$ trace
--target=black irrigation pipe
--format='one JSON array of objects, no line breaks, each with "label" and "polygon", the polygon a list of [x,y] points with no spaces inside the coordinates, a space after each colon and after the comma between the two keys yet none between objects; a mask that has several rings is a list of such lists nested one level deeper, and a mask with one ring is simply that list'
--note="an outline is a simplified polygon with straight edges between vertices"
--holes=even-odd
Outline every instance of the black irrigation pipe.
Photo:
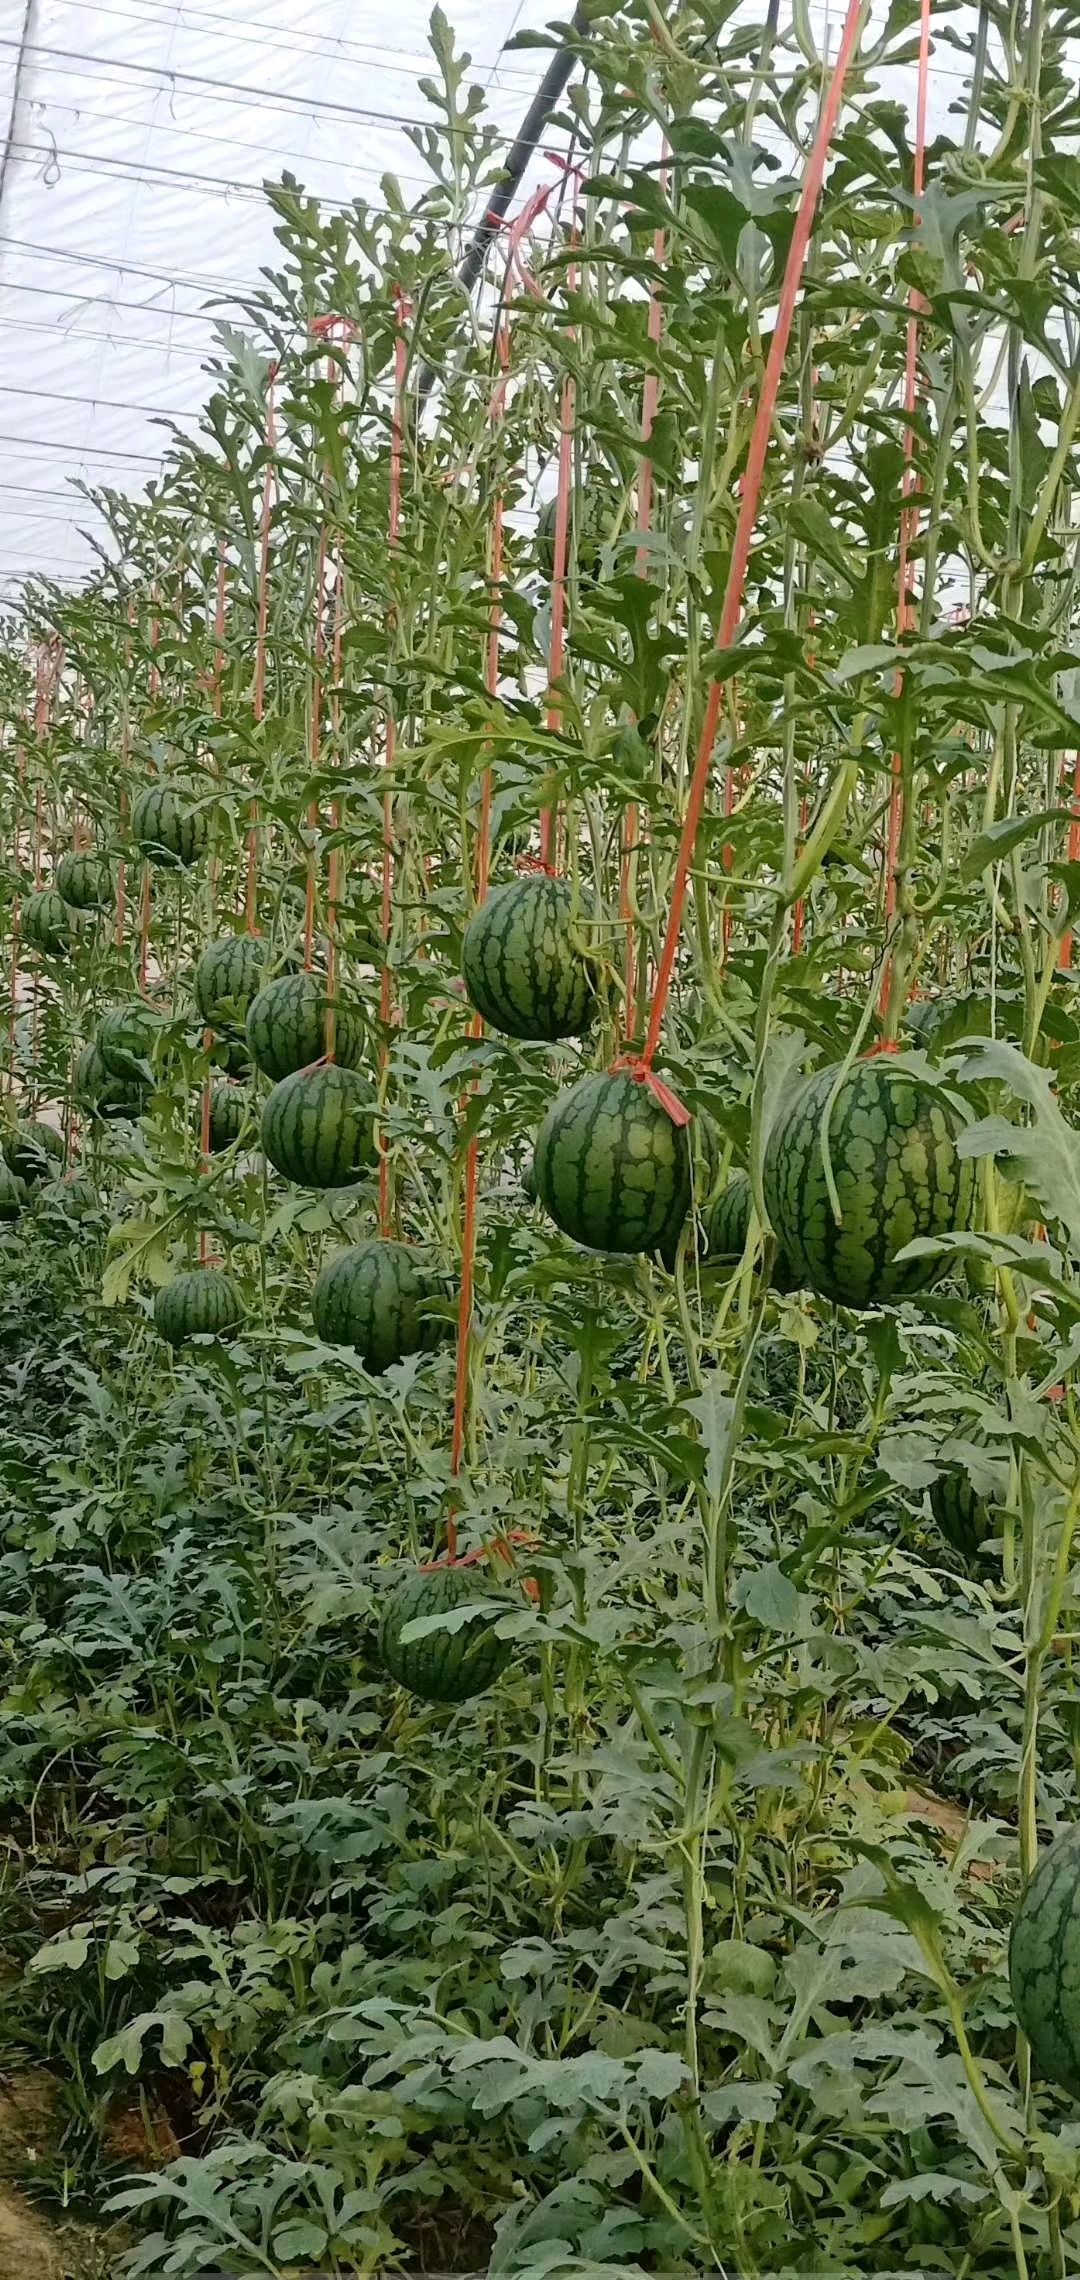
[{"label": "black irrigation pipe", "polygon": [[[531,157],[537,147],[550,116],[565,89],[577,59],[574,47],[570,43],[556,50],[507,157],[502,174],[461,263],[457,279],[464,292],[470,294],[479,277],[488,250],[502,224]],[[425,400],[437,376],[434,364],[425,360],[417,379],[418,400]],[[579,0],[570,26],[576,36],[586,29],[588,19],[585,0]]]}]

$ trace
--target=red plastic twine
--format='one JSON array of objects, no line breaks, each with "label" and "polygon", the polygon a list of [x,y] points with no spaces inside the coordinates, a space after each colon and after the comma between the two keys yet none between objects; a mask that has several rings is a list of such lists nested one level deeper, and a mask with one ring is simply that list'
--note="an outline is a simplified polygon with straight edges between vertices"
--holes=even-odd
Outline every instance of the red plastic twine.
[{"label": "red plastic twine", "polygon": [[[220,720],[222,712],[222,689],[226,616],[227,576],[226,547],[223,537],[219,542],[215,593],[214,662],[210,685],[215,716]],[[200,1174],[205,1177],[210,1170],[212,1079],[209,1066],[203,1080],[200,1123]],[[210,926],[212,931],[219,862],[215,852],[210,863]],[[201,1229],[199,1240],[200,1264],[204,1266],[209,1262],[210,1239],[207,1230]],[[213,1031],[208,1027],[203,1034],[203,1050],[209,1054],[213,1041]]]},{"label": "red plastic twine", "polygon": [[[635,892],[635,852],[639,842],[639,812],[637,802],[631,802],[624,817],[620,888],[619,917],[625,928],[625,1000],[627,1029],[636,1035],[638,982]],[[648,372],[643,383],[641,432],[642,450],[638,476],[637,529],[643,540],[652,528],[654,469],[650,446],[659,400],[660,382],[658,373]],[[648,340],[655,349],[661,341],[663,326],[663,309],[660,280],[655,278],[651,290],[647,329]],[[653,260],[659,269],[666,259],[666,232],[660,226],[653,235]],[[659,181],[662,190],[667,188],[669,148],[665,137]],[[647,575],[647,548],[641,544],[636,555],[637,575]]]},{"label": "red plastic twine", "polygon": [[[338,970],[338,925],[343,879],[343,855],[339,837],[343,811],[337,794],[331,802],[331,823],[334,836],[328,863],[327,894],[327,977],[328,1009],[326,1035],[327,1059],[333,1061],[336,1047],[336,993]],[[335,539],[333,563],[331,659],[332,676],[331,725],[336,747],[340,723],[340,691],[343,651],[344,611],[344,569],[339,545]],[[337,335],[345,348],[356,338],[357,324],[345,316],[331,313],[312,321],[311,334],[331,344]],[[324,524],[320,546],[319,603],[319,630],[320,653],[323,642],[324,583],[326,556]],[[327,379],[331,387],[340,386],[342,374],[341,362],[330,352],[327,357]]]},{"label": "red plastic twine", "polygon": [[[551,623],[548,677],[551,690],[564,670],[566,644],[567,569],[574,438],[576,419],[576,385],[572,375],[564,378],[561,400],[558,482],[553,550]],[[554,864],[556,812],[553,805],[544,810],[541,818],[540,859],[546,869]],[[563,720],[560,697],[550,693],[546,716],[548,728],[559,729]],[[571,291],[577,275],[572,268],[567,275]]]},{"label": "red plastic twine", "polygon": [[[266,431],[267,458],[264,471],[257,598],[257,620],[252,710],[255,723],[260,724],[264,716],[269,599],[269,572],[271,525],[275,491],[275,454],[277,442],[275,392],[278,365],[273,361],[268,368]],[[256,796],[249,805],[245,913],[247,932],[253,936],[258,932],[257,919],[259,804]]]},{"label": "red plastic twine", "polygon": [[[899,541],[897,633],[901,640],[915,627],[912,554],[919,527],[919,508],[911,501],[917,483],[914,462],[914,416],[917,398],[920,321],[927,304],[914,286],[909,292],[905,367],[902,506]],[[893,756],[886,854],[885,913],[887,930],[891,930],[897,911],[898,886],[897,875],[904,820],[902,758],[898,750]],[[921,0],[921,10],[913,184],[916,201],[924,194],[928,98],[930,23],[930,0]],[[889,1011],[893,982],[894,960],[891,950],[884,961],[878,1009],[883,1019]],[[905,677],[901,666],[896,675],[896,693],[901,693]]]},{"label": "red plastic twine", "polygon": [[[1069,863],[1080,861],[1080,751],[1074,757],[1072,782],[1073,818],[1070,823],[1067,850]],[[1070,927],[1063,936],[1059,961],[1061,969],[1070,970],[1073,962],[1073,931]]]},{"label": "red plastic twine", "polygon": [[[807,167],[780,294],[778,312],[751,436],[728,579],[716,640],[721,649],[731,646],[739,625],[751,545],[770,434],[816,208],[862,16],[864,0],[849,0],[841,42]],[[703,810],[724,693],[722,685],[714,680],[710,686],[676,864],[669,922],[656,980],[648,1031],[641,1060],[642,1072],[650,1071],[660,1039],[675,964],[694,848]]]},{"label": "red plastic twine", "polygon": [[[381,929],[383,952],[380,993],[380,1016],[383,1033],[380,1076],[384,1080],[390,1052],[390,1027],[393,1011],[393,981],[390,958],[393,911],[394,867],[394,812],[391,774],[397,755],[397,726],[392,695],[387,709],[385,763],[388,776],[383,799],[381,894]],[[389,545],[392,558],[398,552],[400,541],[404,447],[404,395],[408,365],[405,326],[412,313],[410,300],[400,287],[395,287],[396,323],[389,504]],[[391,1235],[393,1224],[393,1193],[388,1145],[384,1134],[380,1134],[379,1218],[381,1235]],[[396,602],[391,609],[391,625],[397,624]]]}]

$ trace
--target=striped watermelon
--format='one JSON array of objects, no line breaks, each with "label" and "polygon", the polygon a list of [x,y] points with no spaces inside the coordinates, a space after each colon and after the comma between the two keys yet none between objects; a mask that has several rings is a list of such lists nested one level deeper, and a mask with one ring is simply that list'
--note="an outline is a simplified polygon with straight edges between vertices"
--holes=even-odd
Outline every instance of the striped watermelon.
[{"label": "striped watermelon", "polygon": [[[688,1230],[687,1243],[699,1256],[704,1249],[704,1224],[719,1174],[720,1146],[717,1130],[710,1117],[697,1114],[686,1129],[692,1167],[692,1189],[691,1200],[693,1224]],[[679,1248],[690,1214],[678,1198],[669,1225],[656,1248],[663,1263],[669,1272],[675,1272]]]},{"label": "striped watermelon", "polygon": [[162,1027],[161,1015],[144,1000],[136,1000],[113,1009],[102,1018],[97,1031],[97,1047],[106,1071],[111,1078],[126,1080],[144,1078],[147,1064],[151,1061]]},{"label": "striped watermelon", "polygon": [[985,1541],[996,1533],[996,1525],[989,1507],[974,1487],[968,1475],[957,1469],[951,1469],[934,1479],[929,1492],[932,1513],[942,1536],[961,1557],[969,1561],[976,1559]]},{"label": "striped watermelon", "polygon": [[176,1350],[194,1335],[216,1335],[234,1328],[243,1319],[244,1303],[242,1291],[233,1277],[222,1269],[202,1267],[179,1273],[158,1291],[154,1306],[154,1322],[159,1334]]},{"label": "striped watermelon", "polygon": [[975,1204],[975,1166],[957,1155],[958,1114],[935,1089],[882,1056],[854,1065],[840,1082],[828,1125],[829,1152],[842,1215],[838,1225],[828,1195],[820,1126],[839,1074],[829,1067],[801,1084],[780,1111],[768,1139],[764,1169],[765,1200],[778,1241],[798,1283],[840,1304],[863,1309],[924,1289],[942,1270],[937,1262],[919,1260],[896,1267],[896,1256],[911,1240],[969,1227]]},{"label": "striped watermelon", "polygon": [[61,858],[55,873],[55,888],[63,903],[79,911],[98,911],[111,907],[115,897],[114,884],[109,866],[97,855],[88,851],[68,853]]},{"label": "striped watermelon", "polygon": [[485,1020],[498,1031],[523,1039],[551,1041],[584,1033],[595,1011],[594,971],[575,939],[575,898],[568,882],[535,874],[495,888],[470,921],[463,940],[463,973],[469,999]]},{"label": "striped watermelon", "polygon": [[333,1188],[354,1184],[372,1162],[375,1153],[374,1130],[375,1092],[365,1077],[337,1064],[325,1064],[295,1071],[276,1085],[266,1101],[262,1122],[262,1147],[269,1161],[285,1177],[304,1187]]},{"label": "striped watermelon", "polygon": [[[250,1054],[263,1074],[278,1080],[312,1065],[326,1056],[329,1002],[326,979],[314,973],[305,972],[280,976],[260,989],[248,1009],[245,1033]],[[337,1002],[333,1058],[344,1069],[358,1068],[365,1052],[365,1024],[357,1007]]]},{"label": "striped watermelon", "polygon": [[635,1252],[656,1249],[680,1213],[684,1218],[691,1198],[690,1151],[685,1128],[676,1127],[645,1085],[622,1072],[588,1074],[553,1100],[536,1139],[534,1165],[539,1198],[562,1231],[588,1247],[600,1250]]},{"label": "striped watermelon", "polygon": [[52,1217],[58,1218],[70,1228],[80,1222],[99,1208],[100,1198],[91,1180],[81,1176],[52,1179],[38,1190],[37,1201],[39,1209]]},{"label": "striped watermelon", "polygon": [[1009,1953],[1010,1986],[1018,2022],[1030,2045],[1036,2071],[1075,2095],[1080,2095],[1080,1825],[1072,1825],[1042,1854],[1021,1898],[1012,1929]]},{"label": "striped watermelon", "polygon": [[15,1219],[28,1200],[28,1191],[26,1186],[5,1161],[0,1158],[0,1221],[10,1221]]},{"label": "striped watermelon", "polygon": [[[210,1150],[219,1153],[231,1146],[250,1128],[254,1138],[252,1109],[249,1095],[245,1088],[223,1080],[212,1087],[210,1101]],[[201,1102],[199,1108],[199,1121],[201,1125]]]},{"label": "striped watermelon", "polygon": [[146,861],[163,868],[190,868],[205,851],[209,835],[209,825],[205,809],[190,805],[190,797],[164,782],[154,782],[139,793],[132,805],[130,820],[130,838]]},{"label": "striped watermelon", "polygon": [[[495,1596],[483,1572],[475,1565],[412,1570],[391,1589],[384,1603],[379,1633],[379,1656],[389,1676],[424,1701],[453,1706],[487,1690],[505,1669],[512,1652],[512,1642],[493,1633],[492,1618],[505,1611],[507,1601]],[[402,1635],[409,1624],[453,1613],[465,1604],[491,1599],[493,1617],[477,1616],[453,1631],[445,1630],[409,1640]]]},{"label": "striped watermelon", "polygon": [[145,1081],[135,1076],[115,1077],[108,1071],[96,1042],[83,1047],[76,1066],[74,1081],[74,1094],[77,1103],[86,1115],[106,1121],[138,1119],[145,1107],[149,1089]]},{"label": "striped watermelon", "polygon": [[252,1000],[260,986],[267,959],[267,946],[262,939],[248,934],[231,934],[211,942],[201,956],[195,970],[193,986],[196,1004],[206,1026],[216,1031],[242,1028]]},{"label": "striped watermelon", "polygon": [[313,1297],[313,1320],[318,1337],[327,1343],[353,1346],[369,1371],[376,1375],[411,1354],[430,1349],[447,1325],[427,1311],[441,1295],[439,1284],[406,1244],[389,1240],[371,1240],[331,1258],[318,1277]]},{"label": "striped watermelon", "polygon": [[[748,1174],[741,1170],[735,1170],[705,1216],[705,1253],[710,1264],[737,1264],[745,1250],[752,1208],[751,1184]],[[791,1268],[782,1250],[775,1250],[770,1286],[782,1294],[797,1287]]]},{"label": "striped watermelon", "polygon": [[23,909],[21,923],[23,939],[31,947],[48,956],[61,956],[71,947],[71,920],[68,905],[55,887],[46,887],[29,896]]},{"label": "striped watermelon", "polygon": [[[575,549],[579,574],[583,580],[595,581],[601,573],[603,544],[609,534],[615,518],[615,502],[603,481],[593,479],[571,499],[568,533],[568,567],[571,549]],[[543,576],[549,581],[554,577],[557,498],[551,498],[541,509],[537,524],[537,554]]]},{"label": "striped watermelon", "polygon": [[65,1149],[62,1134],[42,1121],[32,1121],[19,1125],[4,1137],[3,1157],[11,1171],[29,1187],[55,1176],[63,1164]]}]

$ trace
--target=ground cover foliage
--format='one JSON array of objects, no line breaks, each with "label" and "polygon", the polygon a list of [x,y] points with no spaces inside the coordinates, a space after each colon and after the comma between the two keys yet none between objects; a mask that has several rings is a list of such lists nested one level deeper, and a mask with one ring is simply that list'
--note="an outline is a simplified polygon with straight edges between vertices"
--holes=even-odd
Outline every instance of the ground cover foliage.
[{"label": "ground cover foliage", "polygon": [[[1080,884],[1069,819],[1079,714],[1074,655],[1078,206],[1070,11],[1040,5],[934,24],[958,106],[915,205],[911,122],[889,75],[914,55],[918,12],[901,0],[858,51],[819,209],[769,449],[738,645],[714,653],[748,444],[824,74],[802,11],[743,25],[722,6],[592,8],[564,109],[572,163],[509,276],[500,240],[476,318],[454,280],[467,220],[497,158],[448,24],[434,17],[426,196],[322,214],[295,183],[274,190],[281,252],[240,333],[223,327],[203,436],[170,446],[145,500],[94,497],[111,539],[85,592],[33,582],[3,646],[7,1139],[35,1111],[66,1133],[67,1163],[0,1187],[0,1764],[5,2063],[56,2075],[62,2124],[33,2190],[125,2219],[130,2276],[395,2271],[1040,2277],[1080,2272],[1080,2124],[1069,2092],[1034,2078],[1008,1990],[1008,1927],[1039,1847],[1077,1811],[1076,1592],[1080,1022],[1069,936]],[[949,1107],[978,1205],[930,1244],[935,1280],[857,1312],[791,1286],[763,1217],[765,1143],[801,1077],[884,1044]],[[694,1115],[696,1208],[661,1256],[583,1249],[534,1200],[532,1143],[555,1093],[643,1038],[711,675],[726,689],[659,1066]],[[258,1151],[267,1081],[252,1067],[236,1002],[206,1031],[192,976],[210,941],[245,934],[249,915],[273,975],[335,965],[382,1158],[338,1188],[287,1182]],[[460,978],[490,768],[492,884],[527,883],[551,809],[596,1014],[580,1039],[475,1034]],[[461,1555],[492,1547],[508,1666],[490,1689],[447,1709],[392,1685],[378,1651],[387,1589],[444,1550],[453,1517]],[[312,1327],[319,1269],[381,1228],[416,1247],[431,1335],[382,1372]],[[239,1326],[167,1343],[154,1301],[208,1240],[243,1295]],[[554,460],[573,382],[566,661],[550,708]],[[469,1142],[479,1144],[476,1288],[463,1465],[451,1461]],[[107,2124],[134,2093],[167,2118],[177,2157],[132,2179]],[[172,848],[132,837],[133,802],[159,776],[199,824]],[[26,916],[67,855],[92,858],[57,936]],[[709,1252],[705,1206],[750,1174],[737,1251]],[[156,1018],[112,1030],[109,1069],[81,1062],[105,1015],[147,998]],[[913,624],[897,632],[904,499],[915,513]],[[652,517],[642,528],[642,398],[653,375]],[[903,406],[912,293],[920,331],[918,404]],[[234,1087],[203,1163],[201,1097]],[[502,612],[498,693],[484,676],[494,600]],[[888,813],[897,784],[902,821],[887,895]]]}]

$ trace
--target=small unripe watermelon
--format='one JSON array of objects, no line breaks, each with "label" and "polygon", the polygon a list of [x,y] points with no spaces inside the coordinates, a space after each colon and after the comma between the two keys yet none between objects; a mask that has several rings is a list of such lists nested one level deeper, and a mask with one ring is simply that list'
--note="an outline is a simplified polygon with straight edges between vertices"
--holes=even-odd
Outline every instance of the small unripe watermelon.
[{"label": "small unripe watermelon", "polygon": [[135,1120],[143,1113],[149,1089],[145,1081],[135,1076],[115,1077],[107,1069],[96,1042],[83,1047],[76,1066],[74,1088],[76,1101],[85,1113],[102,1120]]},{"label": "small unripe watermelon", "polygon": [[3,1139],[3,1155],[10,1169],[28,1186],[36,1185],[53,1176],[62,1165],[65,1151],[62,1134],[50,1126],[37,1120],[18,1126]]},{"label": "small unripe watermelon", "polygon": [[[773,1229],[798,1283],[843,1306],[861,1309],[892,1301],[927,1287],[943,1271],[940,1261],[921,1259],[897,1266],[896,1257],[911,1240],[969,1228],[975,1205],[975,1165],[957,1153],[960,1116],[938,1090],[883,1056],[855,1064],[841,1079],[831,1067],[798,1084],[778,1114],[767,1143],[764,1168],[765,1199]],[[841,1216],[836,1220],[827,1182],[820,1127],[831,1099],[827,1141]]]},{"label": "small unripe watermelon", "polygon": [[382,1239],[372,1240],[338,1254],[321,1270],[313,1296],[313,1320],[318,1337],[327,1343],[348,1345],[356,1349],[368,1370],[376,1375],[409,1355],[430,1349],[447,1326],[429,1311],[441,1294],[439,1284],[405,1243]]},{"label": "small unripe watermelon", "polygon": [[266,1101],[262,1122],[262,1148],[269,1161],[285,1177],[304,1187],[333,1188],[354,1184],[371,1164],[375,1150],[374,1132],[375,1092],[365,1076],[335,1063],[296,1070],[276,1085]]},{"label": "small unripe watermelon", "polygon": [[68,906],[56,887],[46,887],[29,896],[22,913],[22,935],[27,944],[44,955],[61,957],[71,946],[71,918]]},{"label": "small unripe watermelon", "polygon": [[685,1128],[676,1126],[646,1086],[623,1072],[589,1074],[554,1098],[537,1137],[533,1164],[540,1200],[558,1226],[580,1244],[598,1250],[638,1252],[654,1250],[689,1207],[691,1187],[689,1145]]},{"label": "small unripe watermelon", "polygon": [[136,798],[131,809],[130,834],[133,844],[148,862],[163,868],[190,868],[204,852],[209,836],[209,826],[205,809],[192,805],[189,797],[167,783],[155,782],[146,787]]},{"label": "small unripe watermelon", "polygon": [[[379,1655],[387,1674],[422,1700],[445,1705],[458,1704],[485,1691],[501,1675],[512,1654],[512,1642],[495,1634],[492,1621],[506,1610],[507,1601],[496,1597],[477,1565],[413,1570],[391,1589],[384,1604],[379,1634]],[[448,1613],[486,1598],[493,1600],[492,1616],[478,1615],[453,1631],[433,1632],[415,1640],[402,1637],[409,1624]]]},{"label": "small unripe watermelon", "polygon": [[[283,975],[259,989],[248,1010],[245,1035],[252,1058],[263,1073],[277,1081],[322,1060],[328,1052],[329,997],[325,978],[313,972]],[[344,1069],[357,1068],[364,1056],[366,1026],[357,1007],[338,1001],[335,1010],[334,1061]]]},{"label": "small unripe watermelon", "polygon": [[141,999],[115,1008],[103,1017],[98,1027],[96,1043],[105,1068],[110,1077],[127,1080],[145,1077],[145,1066],[151,1061],[162,1027],[161,1015],[153,1007]]},{"label": "small unripe watermelon", "polygon": [[995,1534],[996,1528],[990,1508],[974,1487],[969,1477],[955,1467],[938,1476],[931,1485],[929,1494],[932,1513],[943,1538],[965,1559],[970,1561],[977,1556],[986,1540]]},{"label": "small unripe watermelon", "polygon": [[[249,1095],[245,1089],[237,1085],[225,1081],[213,1086],[210,1101],[210,1147],[212,1152],[219,1153],[232,1146],[249,1128],[254,1139],[254,1122]],[[201,1124],[201,1102],[197,1115]]]},{"label": "small unripe watermelon", "polygon": [[462,957],[464,981],[472,1005],[493,1028],[518,1038],[548,1042],[580,1034],[589,1026],[595,1009],[594,970],[576,940],[574,895],[568,882],[537,874],[496,887],[473,916],[465,932]]},{"label": "small unripe watermelon", "polygon": [[114,882],[108,865],[96,854],[86,851],[69,853],[61,858],[55,873],[55,888],[64,903],[79,911],[99,911],[111,906],[115,898]]},{"label": "small unripe watermelon", "polygon": [[205,1025],[214,1030],[242,1029],[251,1003],[260,986],[267,961],[267,945],[261,938],[247,934],[225,936],[210,943],[198,961],[194,976],[194,996]]},{"label": "small unripe watermelon", "polygon": [[1012,1930],[1009,1953],[1010,1985],[1018,2022],[1029,2043],[1036,2071],[1075,2095],[1080,2094],[1080,1825],[1073,1825],[1043,1852],[1020,1900]]},{"label": "small unripe watermelon", "polygon": [[158,1332],[175,1350],[196,1334],[216,1335],[233,1328],[242,1320],[244,1312],[243,1294],[234,1278],[222,1269],[202,1267],[180,1273],[158,1291],[154,1306],[154,1321]]}]

